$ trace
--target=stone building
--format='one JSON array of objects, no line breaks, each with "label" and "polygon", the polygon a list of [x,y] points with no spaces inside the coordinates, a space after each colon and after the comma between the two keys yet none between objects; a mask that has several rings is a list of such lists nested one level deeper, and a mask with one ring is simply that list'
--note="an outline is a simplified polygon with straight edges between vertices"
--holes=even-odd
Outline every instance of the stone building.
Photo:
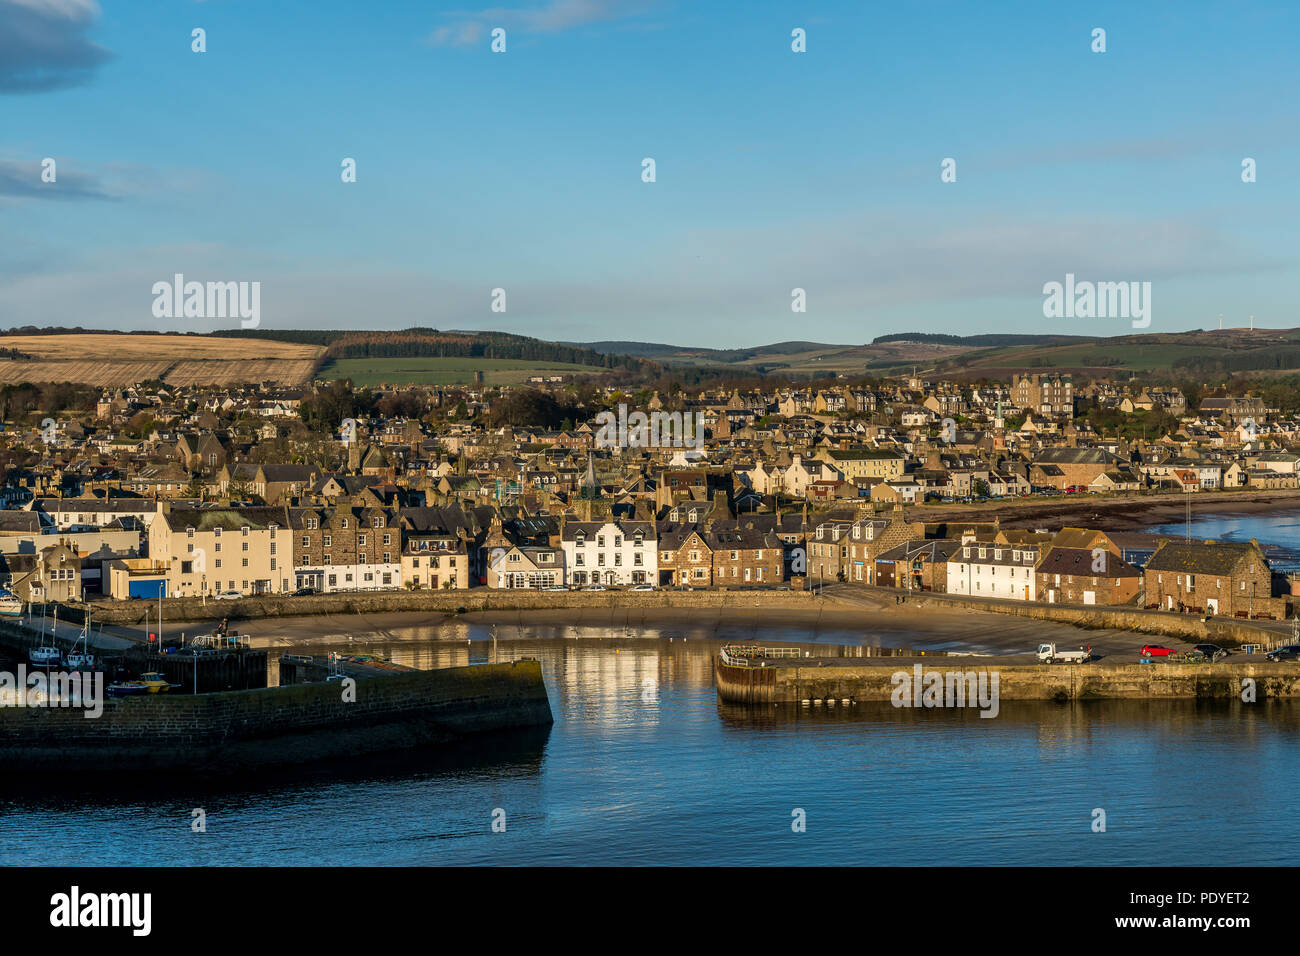
[{"label": "stone building", "polygon": [[1244,544],[1208,541],[1201,543],[1163,541],[1144,567],[1145,605],[1150,608],[1237,617],[1281,619],[1289,616],[1289,595],[1283,593],[1258,542],[1254,539]]}]

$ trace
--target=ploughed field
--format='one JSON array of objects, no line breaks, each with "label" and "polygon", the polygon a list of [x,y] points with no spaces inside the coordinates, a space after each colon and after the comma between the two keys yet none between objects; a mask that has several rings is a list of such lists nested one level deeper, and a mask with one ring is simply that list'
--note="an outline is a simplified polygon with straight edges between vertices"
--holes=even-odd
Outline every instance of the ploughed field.
[{"label": "ploughed field", "polygon": [[0,336],[0,349],[14,349],[31,357],[24,359],[0,359],[0,385],[28,382],[70,382],[108,388],[157,379],[176,386],[196,384],[224,385],[267,382],[288,385],[305,382],[310,376],[321,347],[257,339],[175,335],[131,335],[78,333],[57,335]]}]

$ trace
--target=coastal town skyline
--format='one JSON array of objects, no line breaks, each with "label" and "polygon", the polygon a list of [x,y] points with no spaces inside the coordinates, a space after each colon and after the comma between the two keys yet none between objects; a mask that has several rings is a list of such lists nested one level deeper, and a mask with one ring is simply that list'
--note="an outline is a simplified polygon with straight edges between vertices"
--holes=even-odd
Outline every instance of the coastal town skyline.
[{"label": "coastal town skyline", "polygon": [[730,941],[750,923],[835,943],[858,927],[846,906],[756,908],[709,868],[836,869],[880,904],[886,946],[991,931],[1017,945],[1181,928],[1225,942],[1287,919],[1282,877],[1300,850],[1287,825],[1300,767],[1300,180],[1298,5],[1277,0],[1121,2],[518,0],[499,6],[405,0],[0,0],[0,856],[12,935],[79,941],[345,946],[486,914],[488,940],[534,946],[589,880],[595,938],[626,936],[626,900],[662,900],[666,874]]}]

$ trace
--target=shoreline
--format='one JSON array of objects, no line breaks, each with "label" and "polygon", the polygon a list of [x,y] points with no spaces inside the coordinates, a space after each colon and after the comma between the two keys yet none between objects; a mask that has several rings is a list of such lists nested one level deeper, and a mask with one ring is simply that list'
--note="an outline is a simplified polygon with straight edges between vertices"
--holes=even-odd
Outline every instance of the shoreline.
[{"label": "shoreline", "polygon": [[[1173,523],[1185,519],[1188,495],[1184,494],[1111,496],[1086,496],[1081,500],[996,502],[982,506],[952,505],[913,506],[906,512],[907,520],[931,523],[990,522],[996,515],[1004,528],[1031,528],[1036,525],[1085,526],[1094,521],[1105,521],[1105,531],[1142,531],[1153,525]],[[1243,515],[1300,511],[1300,489],[1275,489],[1261,492],[1240,491],[1195,493],[1190,496],[1194,518],[1208,515]]]}]

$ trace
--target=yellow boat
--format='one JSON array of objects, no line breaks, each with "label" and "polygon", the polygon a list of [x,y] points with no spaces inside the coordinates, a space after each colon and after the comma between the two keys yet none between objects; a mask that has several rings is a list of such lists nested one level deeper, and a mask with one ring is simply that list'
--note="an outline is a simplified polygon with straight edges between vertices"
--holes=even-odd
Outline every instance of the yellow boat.
[{"label": "yellow boat", "polygon": [[171,686],[164,676],[164,675],[158,672],[148,672],[141,675],[139,683],[144,684],[148,693],[153,694],[168,691]]}]

